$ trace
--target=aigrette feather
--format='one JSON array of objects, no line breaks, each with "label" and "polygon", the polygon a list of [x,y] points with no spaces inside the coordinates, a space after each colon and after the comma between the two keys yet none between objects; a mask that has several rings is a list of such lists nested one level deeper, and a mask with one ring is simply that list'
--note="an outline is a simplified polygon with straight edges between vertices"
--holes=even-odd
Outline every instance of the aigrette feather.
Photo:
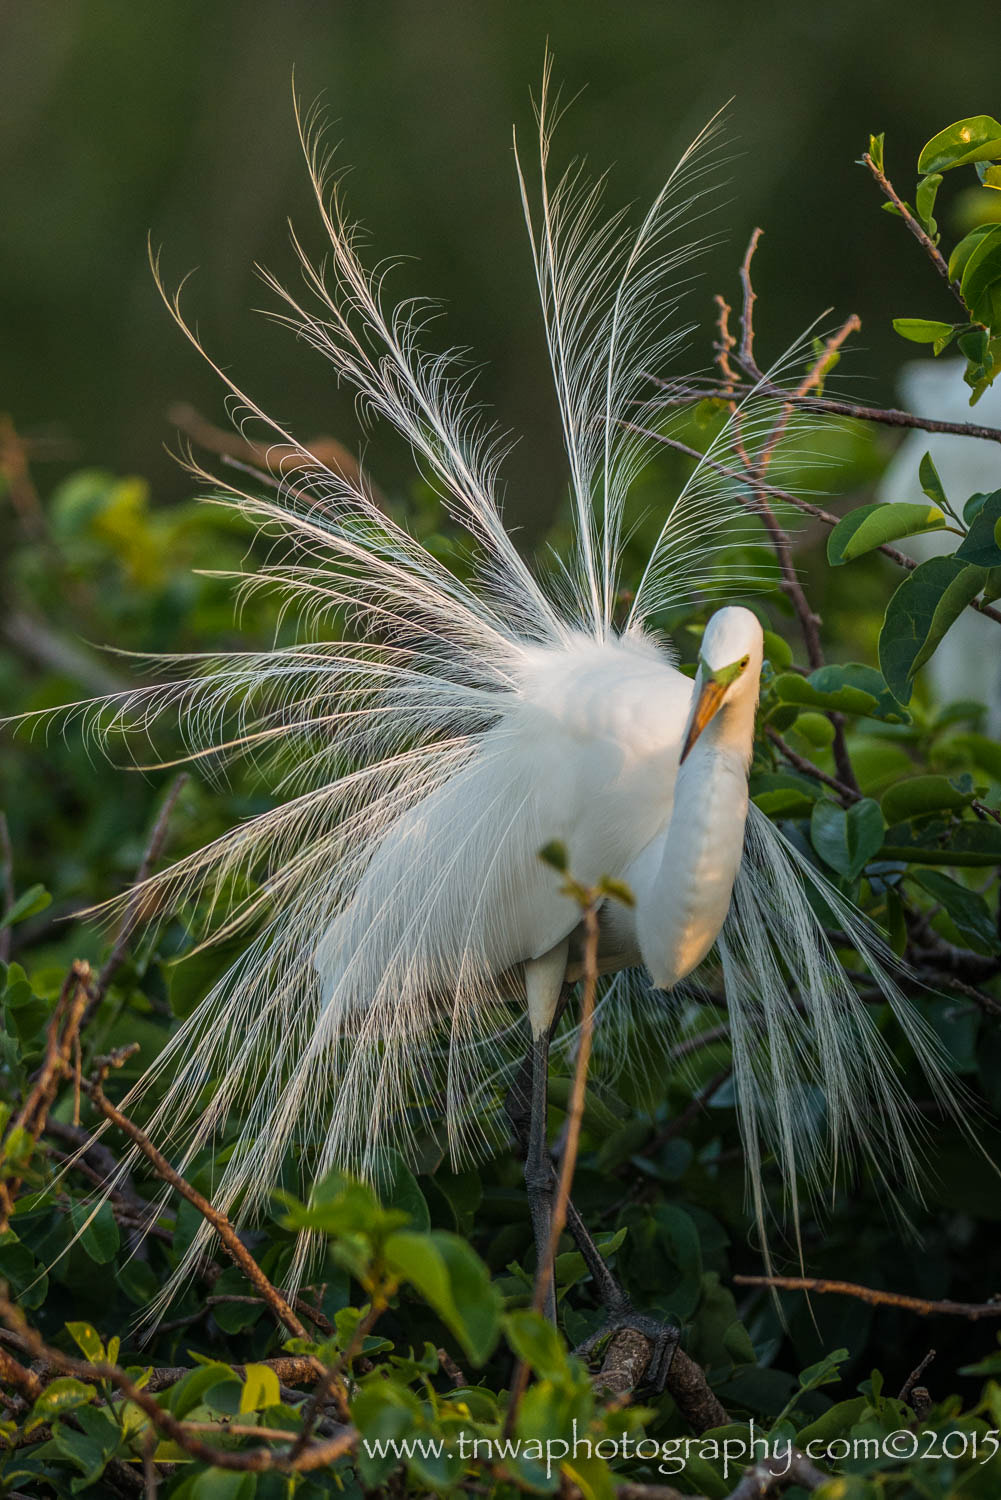
[{"label": "aigrette feather", "polygon": [[[103,745],[179,722],[186,758],[210,767],[251,756],[270,784],[276,803],[145,883],[163,910],[197,909],[209,941],[243,932],[248,945],[125,1101],[129,1111],[147,1100],[149,1132],[184,1171],[235,1119],[240,1140],[211,1190],[217,1208],[245,1222],[264,1205],[291,1152],[314,1173],[333,1163],[375,1172],[384,1143],[408,1147],[441,1100],[455,1157],[478,1150],[502,1129],[498,1082],[524,1024],[509,1004],[520,958],[500,916],[516,880],[547,878],[535,854],[553,835],[545,799],[512,775],[512,746],[554,682],[606,681],[610,703],[620,682],[672,673],[669,652],[646,633],[645,620],[722,584],[732,592],[754,586],[753,573],[719,577],[718,556],[748,529],[741,482],[724,474],[730,423],[669,505],[621,635],[614,625],[628,493],[656,441],[658,394],[649,381],[688,333],[678,319],[681,273],[701,247],[691,228],[703,211],[716,122],[687,151],[634,234],[620,213],[602,219],[601,192],[577,163],[550,186],[549,61],[539,108],[539,207],[517,165],[570,468],[576,547],[554,579],[535,575],[505,530],[495,491],[503,445],[474,403],[459,359],[422,350],[426,304],[385,308],[386,266],[369,276],[362,267],[314,110],[296,118],[330,252],[317,269],[292,234],[310,304],[262,273],[283,306],[275,316],[328,358],[367,415],[395,426],[475,551],[470,577],[455,574],[380,508],[363,484],[329,468],[264,411],[210,358],[242,419],[261,423],[294,457],[272,495],[195,470],[212,488],[208,502],[237,509],[257,532],[282,539],[283,555],[237,580],[238,591],[273,590],[297,619],[301,641],[287,648],[170,659],[168,681],[70,708]],[[752,806],[733,904],[718,945],[730,1011],[736,1089],[753,1210],[765,1242],[764,1155],[775,1154],[797,1222],[799,1178],[819,1190],[853,1149],[882,1175],[886,1148],[915,1184],[913,1132],[892,1057],[837,959],[804,892],[811,883],[831,905],[917,1051],[939,1098],[956,1103],[935,1041],[893,981],[893,960],[868,926]],[[769,433],[776,407],[764,388],[741,403],[742,440],[752,446]],[[620,1001],[629,983],[613,977],[600,1010],[613,1054],[634,1010]],[[632,984],[667,1036],[698,980],[664,998]],[[181,1283],[211,1232],[203,1226],[158,1305]],[[163,295],[177,324],[203,354],[176,296]],[[576,873],[620,875],[611,835],[606,866]],[[812,1087],[826,1096],[826,1120],[805,1102]],[[309,1247],[304,1243],[290,1278],[302,1276]]]}]

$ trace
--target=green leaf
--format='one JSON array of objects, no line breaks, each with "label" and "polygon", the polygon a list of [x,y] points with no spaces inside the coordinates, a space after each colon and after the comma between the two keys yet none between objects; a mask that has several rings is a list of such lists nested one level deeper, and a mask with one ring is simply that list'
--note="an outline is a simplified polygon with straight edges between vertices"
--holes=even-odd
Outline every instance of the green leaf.
[{"label": "green leaf", "polygon": [[989,569],[1001,565],[1001,547],[998,536],[1001,525],[1001,489],[985,496],[970,497],[979,501],[975,508],[971,507],[970,530],[955,555],[964,561]]},{"label": "green leaf", "polygon": [[78,1243],[83,1251],[97,1264],[105,1264],[113,1260],[120,1247],[120,1233],[111,1204],[107,1201],[103,1202],[95,1209],[91,1203],[85,1201],[72,1204],[70,1220],[79,1237]]},{"label": "green leaf", "polygon": [[78,1321],[65,1323],[66,1328],[84,1355],[85,1359],[93,1363],[103,1361],[105,1357],[105,1350],[103,1342],[95,1329],[89,1323]]},{"label": "green leaf", "polygon": [[940,173],[930,173],[917,184],[915,196],[915,205],[917,216],[928,234],[934,240],[937,236],[937,225],[933,216],[936,196],[943,179]]},{"label": "green leaf", "polygon": [[958,811],[967,806],[972,799],[973,793],[960,790],[946,776],[929,774],[898,781],[886,791],[881,800],[881,809],[889,825],[938,811]]},{"label": "green leaf", "polygon": [[275,1371],[267,1365],[255,1363],[245,1365],[244,1383],[240,1398],[239,1409],[240,1414],[255,1412],[280,1403],[281,1399],[280,1385]]},{"label": "green leaf", "polygon": [[558,840],[552,840],[541,848],[538,853],[539,859],[560,873],[566,873],[568,869],[568,854],[565,844]]},{"label": "green leaf", "polygon": [[369,1380],[351,1402],[351,1413],[358,1430],[366,1436],[359,1448],[357,1459],[361,1479],[368,1488],[378,1487],[400,1462],[393,1449],[418,1430],[421,1416],[420,1405],[412,1393],[397,1383],[384,1380]]},{"label": "green leaf", "polygon": [[1001,225],[994,225],[991,232],[979,238],[966,261],[960,284],[961,294],[974,319],[996,329],[1001,321]]},{"label": "green leaf", "polygon": [[946,523],[946,517],[939,504],[902,503],[873,503],[859,507],[840,520],[830,533],[827,546],[828,561],[834,566],[839,566],[896,539],[942,529]]},{"label": "green leaf", "polygon": [[859,662],[819,667],[806,678],[793,673],[779,674],[773,685],[778,697],[786,702],[827,712],[842,712],[867,716],[893,723],[909,723],[909,716],[893,696],[882,676],[873,668]]},{"label": "green leaf", "polygon": [[956,121],[930,139],[921,150],[918,160],[918,171],[923,174],[942,172],[965,164],[983,160],[992,160],[1001,155],[1001,124],[990,115],[978,115]]},{"label": "green leaf", "polygon": [[908,877],[944,908],[961,934],[977,945],[979,951],[994,952],[998,942],[997,928],[992,914],[983,897],[941,872],[932,870],[921,870]]},{"label": "green leaf", "polygon": [[424,1232],[430,1228],[430,1214],[427,1202],[416,1178],[399,1152],[391,1148],[384,1148],[378,1152],[376,1171],[381,1201],[386,1209],[407,1213],[414,1229]]},{"label": "green leaf", "polygon": [[750,793],[756,805],[770,817],[799,815],[810,810],[820,794],[820,785],[813,779],[791,771],[755,774],[749,784]]},{"label": "green leaf", "polygon": [[483,1263],[467,1243],[455,1235],[442,1231],[425,1234],[403,1231],[388,1236],[383,1249],[387,1266],[401,1278],[410,1282],[431,1305],[459,1340],[468,1356],[478,1365],[490,1355],[499,1334],[501,1299]]},{"label": "green leaf", "polygon": [[[583,1256],[579,1251],[573,1250],[557,1255],[555,1259],[555,1271],[556,1283],[559,1288],[569,1287],[584,1279],[590,1273]],[[620,1249],[628,1234],[628,1228],[623,1226],[613,1234],[598,1234],[595,1239],[595,1244],[603,1260],[607,1260]]]},{"label": "green leaf", "polygon": [[526,1309],[509,1313],[504,1320],[504,1329],[508,1343],[521,1360],[530,1365],[541,1379],[558,1382],[567,1378],[567,1356],[561,1336],[553,1325],[542,1316]]},{"label": "green leaf", "polygon": [[334,1168],[312,1187],[308,1204],[303,1205],[290,1198],[286,1198],[287,1210],[282,1219],[283,1226],[296,1229],[314,1229],[335,1237],[355,1238],[357,1248],[366,1241],[408,1222],[409,1214],[393,1209],[384,1209],[370,1186],[354,1179]]},{"label": "green leaf", "polygon": [[818,1446],[812,1451],[819,1451],[832,1439],[847,1434],[859,1419],[869,1404],[866,1397],[858,1396],[836,1404],[828,1409],[822,1416],[801,1430],[796,1437],[796,1446],[802,1449],[810,1442],[815,1442]]},{"label": "green leaf", "polygon": [[923,491],[933,503],[946,512],[949,508],[948,501],[941,480],[929,451],[926,451],[919,462],[919,482]]},{"label": "green leaf", "polygon": [[953,333],[954,325],[935,320],[901,317],[892,319],[893,330],[907,340],[917,343],[933,343]]},{"label": "green leaf", "polygon": [[190,1493],[191,1500],[251,1500],[256,1493],[258,1481],[257,1474],[213,1467],[203,1471],[193,1478]]},{"label": "green leaf", "polygon": [[825,748],[831,745],[835,736],[835,727],[830,718],[821,713],[808,711],[799,715],[796,722],[796,733],[805,738],[814,748]]},{"label": "green leaf", "polygon": [[93,1490],[108,1461],[120,1445],[121,1433],[117,1424],[107,1412],[90,1406],[78,1406],[73,1419],[78,1431],[61,1422],[54,1424],[52,1443],[59,1453],[80,1470],[80,1477],[73,1480],[70,1486],[72,1493],[82,1493]]},{"label": "green leaf", "polygon": [[786,668],[791,664],[793,657],[793,652],[788,642],[781,636],[769,630],[764,630],[764,651],[766,659],[770,662],[774,670],[780,671]]},{"label": "green leaf", "polygon": [[978,224],[956,244],[949,258],[948,271],[950,281],[960,282],[967,262],[981,239],[992,232],[996,226],[991,222]]},{"label": "green leaf", "polygon": [[96,1386],[72,1377],[59,1377],[49,1384],[35,1402],[25,1428],[28,1433],[35,1427],[79,1406],[88,1404],[96,1395]]},{"label": "green leaf", "polygon": [[868,153],[877,170],[883,172],[884,159],[885,131],[878,134],[870,134]]},{"label": "green leaf", "polygon": [[243,1384],[236,1372],[230,1365],[213,1361],[193,1369],[168,1391],[167,1400],[171,1412],[179,1419],[183,1419],[187,1414],[203,1403],[203,1398],[213,1387],[232,1384],[242,1392]]},{"label": "green leaf", "polygon": [[853,714],[868,715],[877,707],[877,700],[872,694],[852,687],[845,687],[829,692],[818,691],[809,679],[792,673],[778,675],[774,682],[775,691],[783,701],[830,711],[839,711]]},{"label": "green leaf", "polygon": [[849,1350],[844,1347],[832,1352],[819,1361],[801,1372],[798,1378],[800,1389],[804,1391],[816,1389],[823,1385],[833,1383],[839,1379],[839,1366],[850,1357]]},{"label": "green leaf", "polygon": [[910,716],[893,695],[884,679],[876,669],[866,664],[850,663],[827,665],[812,672],[808,680],[812,686],[822,693],[835,693],[847,688],[863,692],[875,698],[877,706],[870,710],[868,716],[890,723],[910,723]]},{"label": "green leaf", "polygon": [[965,502],[963,508],[963,520],[967,527],[971,527],[974,521],[994,492],[974,492]]},{"label": "green leaf", "polygon": [[882,846],[885,824],[879,805],[872,799],[866,798],[845,809],[826,799],[816,802],[811,817],[811,840],[816,851],[829,866],[849,880],[854,880]]},{"label": "green leaf", "polygon": [[883,858],[890,860],[904,860],[912,864],[970,867],[995,866],[1001,864],[1001,828],[996,823],[965,822],[958,825],[942,820],[929,826],[904,823],[890,829],[883,847]]},{"label": "green leaf", "polygon": [[625,906],[631,908],[635,906],[635,897],[633,891],[626,882],[610,876],[603,876],[599,882],[599,890],[605,895]]},{"label": "green leaf", "polygon": [[931,656],[953,623],[982,588],[986,575],[982,568],[969,565],[959,558],[945,556],[933,558],[921,564],[902,581],[889,601],[879,638],[878,653],[880,668],[892,694],[905,705],[911,697],[913,676]]},{"label": "green leaf", "polygon": [[35,884],[27,889],[13,904],[0,921],[0,930],[13,925],[34,915],[48,907],[52,899],[51,895],[42,884]]}]

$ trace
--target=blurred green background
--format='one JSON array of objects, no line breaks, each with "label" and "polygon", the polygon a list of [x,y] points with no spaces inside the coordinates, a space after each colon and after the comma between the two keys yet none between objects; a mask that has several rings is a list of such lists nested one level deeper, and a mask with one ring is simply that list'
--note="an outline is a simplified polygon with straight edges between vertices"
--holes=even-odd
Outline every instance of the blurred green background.
[{"label": "blurred green background", "polygon": [[[166,410],[179,398],[218,418],[220,388],[170,323],[154,291],[146,258],[146,232],[162,247],[168,283],[198,266],[187,304],[213,351],[258,399],[306,436],[323,431],[354,442],[355,415],[320,360],[248,310],[269,300],[252,271],[255,258],[293,281],[285,218],[293,216],[313,250],[322,248],[291,118],[291,72],[307,102],[323,92],[350,167],[349,203],[371,232],[373,256],[409,255],[394,285],[448,301],[442,340],[469,345],[484,364],[480,391],[522,440],[509,465],[509,515],[537,535],[562,498],[563,467],[512,163],[511,123],[531,137],[530,90],[537,86],[547,36],[568,94],[584,90],[558,140],[557,157],[582,149],[600,167],[613,162],[612,201],[649,198],[684,141],[731,96],[732,163],[718,223],[731,241],[704,263],[690,306],[703,319],[713,290],[727,286],[754,224],[767,229],[757,267],[761,337],[772,354],[828,305],[863,316],[862,352],[841,368],[872,398],[890,397],[889,374],[901,355],[885,311],[943,315],[920,254],[893,253],[900,226],[879,212],[874,187],[854,164],[869,130],[887,130],[888,168],[906,190],[918,146],[945,122],[997,103],[997,5],[970,0],[959,31],[937,0],[887,4],[701,3],[568,4],[326,0],[117,0],[18,0],[1,6],[0,141],[4,229],[0,237],[0,405],[27,435],[55,429],[70,467],[97,462],[148,476],[159,502],[190,494],[190,483],[162,449],[173,437]],[[369,466],[389,488],[406,483],[407,459],[383,433],[373,435]]]}]

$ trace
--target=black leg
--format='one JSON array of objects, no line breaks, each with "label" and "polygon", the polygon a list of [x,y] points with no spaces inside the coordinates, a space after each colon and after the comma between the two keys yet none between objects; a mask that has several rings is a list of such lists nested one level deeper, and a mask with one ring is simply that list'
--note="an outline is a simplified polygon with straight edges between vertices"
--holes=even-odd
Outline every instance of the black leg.
[{"label": "black leg", "polygon": [[[550,1036],[548,1032],[533,1040],[531,1056],[532,1068],[529,1130],[525,1166],[525,1180],[535,1240],[537,1267],[543,1266],[550,1250],[555,1179],[547,1141],[548,1089],[548,1071]],[[542,1311],[551,1323],[556,1323],[556,1300],[555,1277],[551,1274]]]},{"label": "black leg", "polygon": [[[548,1065],[551,1038],[570,993],[566,986],[549,1032],[534,1040],[508,1095],[505,1106],[525,1162],[525,1180],[536,1247],[537,1263],[541,1265],[549,1246],[556,1175],[546,1139],[548,1095]],[[566,1224],[590,1272],[599,1300],[607,1312],[604,1325],[575,1352],[586,1358],[600,1341],[621,1329],[633,1328],[652,1341],[653,1351],[644,1377],[658,1391],[663,1389],[679,1339],[680,1329],[636,1311],[601,1255],[587,1227],[571,1200],[567,1205]],[[556,1322],[555,1282],[551,1279],[543,1312],[551,1322]]]}]

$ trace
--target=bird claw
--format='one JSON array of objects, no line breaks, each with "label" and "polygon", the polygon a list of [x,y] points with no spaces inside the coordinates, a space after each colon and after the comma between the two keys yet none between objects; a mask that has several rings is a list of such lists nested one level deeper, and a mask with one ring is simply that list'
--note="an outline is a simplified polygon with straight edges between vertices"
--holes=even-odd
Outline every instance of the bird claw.
[{"label": "bird claw", "polygon": [[650,1341],[652,1346],[649,1358],[642,1377],[642,1383],[651,1386],[658,1394],[663,1393],[680,1340],[681,1328],[677,1323],[666,1323],[646,1314],[641,1313],[627,1305],[610,1310],[609,1316],[603,1325],[574,1351],[579,1358],[587,1359],[599,1345],[622,1331],[635,1331]]}]

